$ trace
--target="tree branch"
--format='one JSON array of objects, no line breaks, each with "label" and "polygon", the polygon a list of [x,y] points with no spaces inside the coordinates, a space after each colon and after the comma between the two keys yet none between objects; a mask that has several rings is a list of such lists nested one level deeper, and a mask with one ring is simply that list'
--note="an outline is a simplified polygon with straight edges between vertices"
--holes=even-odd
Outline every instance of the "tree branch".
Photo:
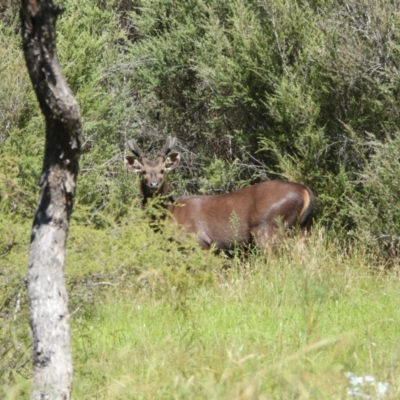
[{"label": "tree branch", "polygon": [[40,191],[39,200],[33,223],[28,265],[28,289],[30,309],[30,317],[33,339],[33,362],[34,370],[32,399],[69,399],[72,385],[72,361],[70,339],[68,300],[64,276],[65,247],[73,205],[81,143],[81,134],[82,126],[78,105],[62,73],[56,51],[56,19],[62,10],[53,4],[51,0],[22,0],[21,17],[24,55],[32,84],[46,122],[46,139],[43,166],[40,182]]}]

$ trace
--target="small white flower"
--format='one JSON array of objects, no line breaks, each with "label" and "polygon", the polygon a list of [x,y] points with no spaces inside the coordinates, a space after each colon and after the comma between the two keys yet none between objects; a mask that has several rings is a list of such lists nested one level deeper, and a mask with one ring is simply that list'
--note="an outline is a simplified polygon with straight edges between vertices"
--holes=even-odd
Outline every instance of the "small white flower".
[{"label": "small white flower", "polygon": [[378,382],[377,385],[377,389],[379,396],[385,396],[387,393],[389,388],[389,384],[386,382]]},{"label": "small white flower", "polygon": [[385,382],[380,382],[376,381],[375,377],[371,375],[361,376],[357,376],[350,372],[346,372],[345,375],[349,382],[350,387],[347,390],[347,394],[351,397],[358,397],[367,399],[371,399],[371,396],[367,394],[362,390],[366,387],[375,387],[378,396],[376,400],[382,400],[388,392],[389,388],[389,384]]}]

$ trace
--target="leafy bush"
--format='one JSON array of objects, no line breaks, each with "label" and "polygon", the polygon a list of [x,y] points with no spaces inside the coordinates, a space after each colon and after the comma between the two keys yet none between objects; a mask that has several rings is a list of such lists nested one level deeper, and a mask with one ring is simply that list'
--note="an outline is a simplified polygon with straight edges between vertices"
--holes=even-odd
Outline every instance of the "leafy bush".
[{"label": "leafy bush", "polygon": [[[124,143],[128,138],[135,137],[152,155],[168,135],[177,136],[182,159],[181,166],[170,179],[175,194],[216,193],[228,191],[261,179],[278,177],[308,184],[318,196],[316,218],[342,236],[367,229],[368,209],[357,206],[368,192],[367,181],[359,179],[359,175],[376,167],[375,149],[396,135],[400,112],[397,100],[399,90],[398,47],[400,21],[399,6],[394,2],[346,1],[228,1],[192,0],[188,2],[167,2],[159,0],[124,1],[68,0],[63,3],[65,10],[58,23],[58,48],[63,69],[81,105],[84,126],[81,168],[74,218],[82,224],[94,224],[100,228],[121,220],[137,197],[136,183],[123,172]],[[43,144],[43,122],[31,89],[20,50],[20,40],[15,35],[19,23],[12,13],[18,8],[13,0],[0,7],[1,30],[0,51],[5,68],[0,71],[0,150],[2,158],[0,172],[0,209],[26,218],[35,207]],[[382,201],[388,210],[395,209],[394,196]],[[368,230],[381,232],[380,225],[376,221]],[[372,134],[376,145],[365,146]]]},{"label": "leafy bush", "polygon": [[357,230],[351,233],[357,235],[360,239],[365,240],[368,247],[374,250],[383,243],[385,249],[390,251],[387,255],[393,258],[391,262],[399,262],[399,244],[400,208],[398,200],[400,195],[400,138],[398,132],[394,137],[390,137],[383,143],[375,139],[367,141],[365,145],[366,151],[373,153],[370,157],[370,161],[359,175],[358,182],[361,188],[357,198],[351,200],[350,215],[354,219]]}]

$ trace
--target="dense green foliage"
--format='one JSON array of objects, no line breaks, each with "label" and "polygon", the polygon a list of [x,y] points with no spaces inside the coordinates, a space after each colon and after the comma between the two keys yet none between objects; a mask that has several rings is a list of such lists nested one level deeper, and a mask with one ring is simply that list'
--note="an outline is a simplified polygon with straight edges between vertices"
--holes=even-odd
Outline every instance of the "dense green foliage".
[{"label": "dense green foliage", "polygon": [[[399,307],[394,299],[398,282],[395,269],[386,275],[376,272],[377,267],[399,266],[400,203],[400,0],[60,0],[65,10],[57,23],[57,49],[65,75],[79,102],[84,124],[81,168],[67,257],[71,310],[77,318],[74,322],[78,382],[76,397],[124,398],[133,385],[144,393],[143,398],[157,398],[176,389],[174,398],[260,398],[262,394],[275,393],[277,398],[339,398],[345,395],[344,370],[353,370],[359,373],[382,371],[380,378],[398,386],[398,342],[384,329],[396,328]],[[247,262],[235,257],[230,261],[193,249],[191,243],[170,242],[149,229],[146,217],[139,208],[137,181],[124,170],[125,141],[133,136],[145,151],[155,154],[167,136],[178,136],[183,165],[170,175],[171,187],[177,193],[223,193],[262,179],[282,178],[308,184],[318,197],[315,217],[318,222],[305,255],[294,253],[291,247],[265,261],[263,255],[252,254]],[[18,16],[19,0],[5,0],[0,4],[0,384],[10,398],[20,398],[29,372],[29,329],[23,275],[26,267],[29,230],[37,199],[38,182],[42,167],[44,124],[23,60]],[[129,370],[119,369],[112,373],[127,347],[130,353],[143,338],[131,334],[143,322],[135,320],[134,304],[161,308],[142,317],[148,320],[160,318],[143,349],[150,371],[134,360],[134,373],[141,377],[131,382]],[[163,376],[151,375],[155,364],[169,364],[183,350],[194,358],[195,348],[211,348],[201,359],[176,359],[177,366]],[[327,338],[339,341],[329,351],[308,357],[310,346]],[[118,335],[104,322],[115,314],[115,325],[124,324],[118,305],[135,321],[121,327]],[[256,371],[262,376],[281,366],[283,369],[264,383],[257,372],[250,383],[243,378]],[[163,314],[170,315],[172,333],[162,338]],[[353,303],[360,304],[358,310],[373,310],[367,319],[362,312],[349,321]],[[255,324],[269,305],[274,311],[265,323]],[[221,324],[223,339],[212,338],[212,328]],[[174,350],[158,360],[156,350],[170,346]],[[242,337],[236,331],[237,323],[248,328]],[[322,380],[332,384],[319,384],[316,371],[323,369]],[[318,363],[316,359],[329,357],[332,366]],[[121,344],[114,355],[111,350],[117,337]],[[226,275],[220,272],[227,264],[235,267]],[[111,361],[104,370],[102,355]],[[329,320],[336,322],[336,328],[326,328]],[[103,343],[98,338],[103,335],[110,343]],[[214,310],[205,303],[215,302]],[[232,308],[222,306],[232,301]]]},{"label": "dense green foliage", "polygon": [[[392,186],[381,184],[377,190],[377,179],[367,172],[373,169],[384,175],[378,182],[393,181],[385,164],[398,165],[398,159],[393,144],[396,139],[400,113],[397,96],[399,90],[398,45],[400,30],[400,2],[359,0],[337,1],[226,1],[194,0],[183,2],[145,0],[137,1],[117,0],[110,2],[92,0],[63,2],[66,10],[58,22],[58,50],[65,74],[79,101],[84,121],[84,142],[75,219],[85,223],[93,222],[101,227],[120,218],[137,193],[123,171],[122,160],[126,138],[136,137],[145,149],[159,147],[167,135],[178,136],[184,163],[173,186],[180,193],[216,192],[230,190],[265,177],[280,177],[309,184],[318,196],[317,218],[335,229],[336,233],[365,238],[365,228],[371,238],[386,237],[386,244],[396,242],[399,226],[396,218],[387,219],[384,209],[393,215],[399,213]],[[40,173],[43,138],[43,123],[28,81],[20,48],[16,0],[10,0],[0,8],[2,69],[0,78],[1,210],[24,217],[30,214],[36,201],[36,182]],[[371,210],[363,206],[370,201],[379,212],[366,228]],[[224,180],[218,176],[227,169]],[[386,154],[384,162],[378,154]]]},{"label": "dense green foliage", "polygon": [[[295,1],[253,2],[236,1],[218,2],[193,1],[188,3],[162,2],[155,8],[153,2],[141,2],[129,14],[135,30],[134,46],[129,46],[129,55],[139,62],[127,81],[134,91],[140,94],[140,104],[135,109],[143,109],[144,120],[162,132],[175,134],[199,154],[231,161],[237,157],[247,163],[251,162],[230,140],[252,152],[276,176],[307,183],[316,191],[319,201],[318,216],[343,231],[358,229],[358,220],[353,218],[352,204],[364,205],[357,195],[362,186],[359,178],[376,150],[374,140],[384,143],[397,134],[398,114],[396,95],[398,82],[397,49],[399,26],[398,4],[389,2],[322,2],[315,4]],[[395,235],[398,227],[391,225],[391,235]],[[380,234],[379,228],[372,229],[372,236]]]}]

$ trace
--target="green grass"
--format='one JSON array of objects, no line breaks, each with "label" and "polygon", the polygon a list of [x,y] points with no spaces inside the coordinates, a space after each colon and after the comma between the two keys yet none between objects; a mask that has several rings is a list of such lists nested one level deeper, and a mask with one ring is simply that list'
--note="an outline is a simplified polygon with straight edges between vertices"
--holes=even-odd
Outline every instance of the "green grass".
[{"label": "green grass", "polygon": [[[73,399],[88,399],[346,399],[349,385],[344,373],[351,372],[358,376],[373,375],[378,381],[390,383],[390,392],[385,398],[399,397],[400,312],[399,281],[397,270],[386,271],[372,265],[361,248],[344,247],[328,238],[323,230],[317,229],[305,240],[299,238],[289,239],[269,254],[253,253],[243,260],[227,260],[184,244],[170,243],[145,227],[142,215],[135,213],[120,226],[101,231],[72,225],[68,253],[67,274],[70,290],[70,302],[74,359],[74,376]],[[28,390],[27,382],[30,372],[30,364],[23,367],[13,366],[8,372],[14,381],[3,376],[5,398],[24,398]],[[29,353],[29,338],[26,334],[26,314],[21,311],[18,319],[7,325],[14,334],[14,346],[25,348],[25,355]],[[376,398],[375,387],[363,388],[364,393]],[[9,254],[7,260],[17,260]]]},{"label": "green grass", "polygon": [[398,296],[399,279],[396,273],[380,271],[368,264],[362,252],[354,248],[347,257],[337,244],[329,244],[323,235],[314,234],[307,244],[289,240],[279,254],[252,256],[237,268],[225,271],[214,270],[215,283],[202,286],[191,284],[185,286],[183,303],[178,295],[173,282],[158,282],[160,292],[146,286],[138,287],[111,288],[103,292],[87,314],[74,320],[75,398],[203,398],[224,399],[273,398],[346,398],[347,381],[343,373],[349,371],[361,376],[373,374],[378,380],[391,383],[391,398],[398,395],[398,371],[400,308]]},{"label": "green grass", "polygon": [[398,371],[400,308],[398,293],[399,281],[396,274],[374,273],[355,256],[335,265],[335,249],[318,260],[309,255],[316,252],[311,247],[294,256],[288,254],[265,262],[261,256],[247,270],[229,271],[218,279],[214,287],[189,289],[184,309],[176,307],[174,290],[160,298],[145,291],[109,291],[87,317],[74,320],[75,386],[75,398],[177,398],[182,399],[205,398],[219,399],[294,398],[346,398],[347,381],[343,373],[349,371],[361,376],[371,374],[381,381],[390,382],[393,399],[398,395]]}]

